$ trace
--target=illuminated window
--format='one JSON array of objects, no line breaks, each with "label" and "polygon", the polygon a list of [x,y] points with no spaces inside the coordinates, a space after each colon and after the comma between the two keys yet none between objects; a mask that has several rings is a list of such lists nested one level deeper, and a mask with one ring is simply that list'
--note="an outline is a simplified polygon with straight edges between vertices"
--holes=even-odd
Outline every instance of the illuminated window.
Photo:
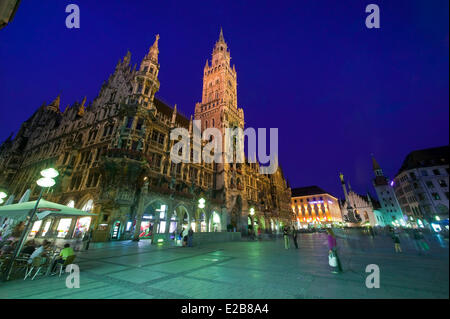
[{"label": "illuminated window", "polygon": [[67,218],[65,219],[61,219],[57,228],[57,237],[59,238],[65,238],[69,230],[72,220],[71,218]]},{"label": "illuminated window", "polygon": [[36,235],[36,234],[39,230],[42,223],[42,220],[37,220],[39,221],[36,221],[33,225],[30,235]]},{"label": "illuminated window", "polygon": [[42,237],[46,236],[47,233],[49,229],[51,224],[51,220],[47,221],[42,232],[42,235],[40,236],[44,236]]}]

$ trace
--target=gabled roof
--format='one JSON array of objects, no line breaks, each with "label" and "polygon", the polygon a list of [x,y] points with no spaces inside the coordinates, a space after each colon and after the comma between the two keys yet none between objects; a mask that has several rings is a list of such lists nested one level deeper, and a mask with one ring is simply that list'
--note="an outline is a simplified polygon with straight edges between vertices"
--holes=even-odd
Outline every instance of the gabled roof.
[{"label": "gabled roof", "polygon": [[[173,108],[159,98],[155,97],[154,100],[154,104],[158,112],[159,112],[170,118],[171,118],[174,110],[174,108]],[[179,124],[183,127],[188,128],[189,126],[189,120],[177,111],[176,118],[175,122]]]}]

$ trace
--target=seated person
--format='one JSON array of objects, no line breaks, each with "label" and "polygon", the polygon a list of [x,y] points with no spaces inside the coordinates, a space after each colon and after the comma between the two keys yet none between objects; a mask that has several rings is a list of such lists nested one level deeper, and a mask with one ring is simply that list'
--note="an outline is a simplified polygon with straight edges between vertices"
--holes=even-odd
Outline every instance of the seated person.
[{"label": "seated person", "polygon": [[17,242],[14,242],[10,240],[8,240],[2,247],[0,251],[0,255],[4,255],[13,253],[17,244]]},{"label": "seated person", "polygon": [[60,264],[64,264],[64,263],[68,257],[74,255],[74,251],[73,250],[70,246],[70,244],[66,243],[60,253],[60,258],[56,260],[55,261],[52,267],[52,272],[54,272],[58,263]]},{"label": "seated person", "polygon": [[31,255],[35,250],[36,248],[35,249],[36,244],[35,244],[34,240],[31,240],[26,243],[24,249],[23,247],[22,253],[25,254]]},{"label": "seated person", "polygon": [[45,250],[49,249],[51,243],[49,241],[45,240],[44,240],[41,245],[38,246],[31,255],[28,261],[29,264],[31,264],[33,259],[37,257],[40,257],[45,256]]}]

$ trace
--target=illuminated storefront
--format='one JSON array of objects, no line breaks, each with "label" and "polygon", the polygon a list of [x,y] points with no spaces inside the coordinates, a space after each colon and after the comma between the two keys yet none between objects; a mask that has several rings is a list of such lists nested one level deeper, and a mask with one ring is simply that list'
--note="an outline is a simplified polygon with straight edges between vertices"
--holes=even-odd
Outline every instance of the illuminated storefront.
[{"label": "illuminated storefront", "polygon": [[89,229],[89,228],[91,221],[91,217],[83,217],[78,219],[74,230],[73,238],[83,238]]},{"label": "illuminated storefront", "polygon": [[42,220],[37,220],[39,221],[36,221],[33,225],[32,229],[29,235],[30,236],[35,237],[38,232],[41,226],[42,222]]},{"label": "illuminated storefront", "polygon": [[177,230],[177,218],[175,214],[171,217],[169,231],[169,233],[172,233]]},{"label": "illuminated storefront", "polygon": [[210,229],[211,232],[216,232],[220,230],[221,223],[220,216],[214,211],[213,210],[212,215]]},{"label": "illuminated storefront", "polygon": [[199,223],[200,221],[200,230],[201,232],[205,232],[207,231],[207,227],[205,215],[204,213],[201,213]]},{"label": "illuminated storefront", "polygon": [[154,221],[154,216],[152,215],[144,215],[141,223],[140,230],[139,238],[144,239],[151,238],[152,233],[153,229]]},{"label": "illuminated storefront", "polygon": [[72,219],[70,218],[65,218],[60,220],[57,229],[57,238],[65,238],[67,235],[69,231],[72,221]]}]

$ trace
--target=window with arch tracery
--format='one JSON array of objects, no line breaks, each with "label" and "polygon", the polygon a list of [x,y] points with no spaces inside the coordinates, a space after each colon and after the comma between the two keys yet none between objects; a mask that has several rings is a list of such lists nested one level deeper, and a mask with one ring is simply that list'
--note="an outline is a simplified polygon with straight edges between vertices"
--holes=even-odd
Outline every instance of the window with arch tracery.
[{"label": "window with arch tracery", "polygon": [[89,212],[93,209],[94,205],[93,200],[91,199],[89,200],[88,200],[84,206],[83,205],[82,211]]},{"label": "window with arch tracery", "polygon": [[75,206],[75,204],[74,200],[70,200],[66,205],[67,207],[74,208]]}]

